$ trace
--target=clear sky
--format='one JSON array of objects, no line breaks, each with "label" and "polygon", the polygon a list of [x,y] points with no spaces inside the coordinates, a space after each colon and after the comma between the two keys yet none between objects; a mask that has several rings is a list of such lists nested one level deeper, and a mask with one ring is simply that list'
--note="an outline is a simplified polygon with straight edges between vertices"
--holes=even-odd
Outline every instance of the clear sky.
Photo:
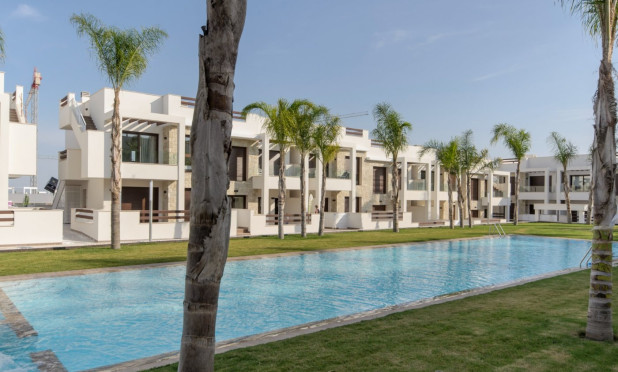
[{"label": "clear sky", "polygon": [[[576,144],[582,154],[586,152],[592,140],[592,99],[596,86],[600,47],[583,30],[579,18],[571,15],[552,0],[442,0],[336,0],[249,0],[246,23],[240,45],[236,74],[235,109],[257,100],[273,103],[279,98],[306,98],[328,107],[337,114],[371,111],[375,104],[384,101],[391,103],[413,127],[409,140],[411,144],[422,144],[431,139],[448,139],[468,129],[473,129],[476,145],[489,148],[492,156],[510,157],[501,144],[491,146],[489,133],[494,124],[505,122],[530,131],[532,138],[532,153],[539,156],[550,155],[546,140],[551,131],[558,131]],[[39,156],[57,156],[57,152],[64,149],[64,132],[58,129],[58,101],[69,92],[96,91],[109,84],[97,68],[88,48],[87,40],[78,38],[69,18],[74,13],[89,12],[105,22],[122,28],[158,25],[170,35],[141,78],[125,88],[155,94],[195,95],[197,74],[197,39],[206,17],[205,0],[116,0],[94,1],[74,0],[32,1],[3,1],[0,25],[5,34],[7,58],[1,70],[5,71],[5,90],[12,92],[17,83],[28,91],[34,66],[43,74],[39,97]],[[39,185],[57,174],[57,161],[39,159]],[[345,119],[344,126],[372,130],[375,125],[372,115]]]}]

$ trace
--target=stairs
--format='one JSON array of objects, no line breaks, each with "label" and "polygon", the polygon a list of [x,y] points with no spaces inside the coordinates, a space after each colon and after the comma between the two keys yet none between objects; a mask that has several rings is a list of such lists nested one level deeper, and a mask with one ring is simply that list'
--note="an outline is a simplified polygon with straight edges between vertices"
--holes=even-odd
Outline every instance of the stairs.
[{"label": "stairs", "polygon": [[237,236],[250,236],[250,233],[248,228],[238,227],[237,230]]},{"label": "stairs", "polygon": [[12,122],[19,123],[19,120],[17,114],[17,110],[13,108],[10,109],[9,117],[9,121]]},{"label": "stairs", "polygon": [[83,116],[84,119],[86,124],[86,130],[97,130],[97,128],[91,116]]}]

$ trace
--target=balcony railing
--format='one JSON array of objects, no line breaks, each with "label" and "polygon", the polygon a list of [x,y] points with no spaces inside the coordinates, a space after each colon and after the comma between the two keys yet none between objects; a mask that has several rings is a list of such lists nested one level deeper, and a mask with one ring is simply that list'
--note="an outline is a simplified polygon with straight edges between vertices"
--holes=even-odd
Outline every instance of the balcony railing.
[{"label": "balcony railing", "polygon": [[421,191],[426,191],[427,189],[427,181],[423,179],[417,179],[415,180],[408,180],[407,188],[408,190]]},{"label": "balcony railing", "polygon": [[505,194],[503,190],[494,189],[493,192],[493,197],[504,197],[504,193]]},{"label": "balcony railing", "polygon": [[350,179],[350,172],[347,170],[344,170],[340,171],[329,171],[326,176],[327,178],[344,179]]},{"label": "balcony railing", "polygon": [[519,191],[522,192],[544,192],[545,190],[545,186],[535,186],[523,185],[519,187]]}]

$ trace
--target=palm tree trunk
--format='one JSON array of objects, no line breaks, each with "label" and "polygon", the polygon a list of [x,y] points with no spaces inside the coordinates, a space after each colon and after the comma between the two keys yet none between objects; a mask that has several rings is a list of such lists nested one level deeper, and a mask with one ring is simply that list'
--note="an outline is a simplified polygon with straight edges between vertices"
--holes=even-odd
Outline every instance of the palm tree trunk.
[{"label": "palm tree trunk", "polygon": [[285,166],[284,162],[285,156],[285,151],[284,147],[280,144],[280,150],[279,173],[279,187],[278,210],[278,233],[279,239],[284,239],[284,218],[285,196]]},{"label": "palm tree trunk", "polygon": [[452,194],[453,192],[453,184],[452,186],[453,179],[453,175],[449,173],[448,176],[448,184],[447,182],[448,190],[448,203],[449,209],[448,207],[450,229],[454,229],[453,200]]},{"label": "palm tree trunk", "polygon": [[459,225],[463,230],[464,220],[464,216],[463,205],[464,201],[463,192],[461,189],[461,173],[457,175],[457,208],[459,212]]},{"label": "palm tree trunk", "polygon": [[301,207],[301,237],[306,237],[306,213],[307,207],[305,201],[305,192],[306,194],[305,185],[305,154],[301,153],[301,173],[300,177]]},{"label": "palm tree trunk", "polygon": [[471,177],[469,173],[466,173],[466,184],[467,204],[468,224],[469,228],[472,228],[472,224],[471,205],[471,189],[470,191],[471,185]]},{"label": "palm tree trunk", "polygon": [[[595,125],[595,143],[592,160],[592,165],[594,184],[594,222],[591,261],[590,288],[588,310],[588,320],[586,330],[586,338],[596,340],[613,341],[612,316],[612,259],[613,219],[616,212],[615,194],[614,190],[616,149],[615,144],[616,105],[612,72],[611,53],[607,53],[604,45],[604,57],[599,69],[599,75],[598,88],[594,103]],[[613,39],[608,44],[613,46]]]},{"label": "palm tree trunk", "polygon": [[325,205],[326,173],[326,168],[324,164],[323,163],[322,170],[322,179],[321,192],[320,201],[319,214],[320,212],[319,230],[318,235],[323,237],[324,231],[324,209]]},{"label": "palm tree trunk", "polygon": [[119,101],[120,87],[114,87],[114,98],[112,122],[112,134],[111,157],[111,166],[112,170],[111,177],[111,221],[111,248],[116,249],[120,249],[120,220],[121,198],[121,190],[122,186],[121,181],[121,146],[122,130],[119,109],[120,99]]},{"label": "palm tree trunk", "polygon": [[207,2],[208,26],[199,42],[199,79],[191,135],[193,176],[192,181],[190,234],[189,238],[185,282],[184,317],[178,371],[203,371],[210,372],[214,370],[215,330],[220,283],[227,257],[229,243],[231,211],[227,191],[229,184],[228,164],[231,151],[232,109],[235,67],[240,37],[243,29],[246,10],[246,0],[233,0],[219,3]]},{"label": "palm tree trunk", "polygon": [[399,210],[398,200],[399,198],[399,190],[398,179],[399,181],[397,165],[396,156],[394,156],[392,166],[392,184],[393,196],[392,200],[393,216],[393,232],[399,232],[398,214]]},{"label": "palm tree trunk", "polygon": [[588,211],[586,215],[586,224],[590,226],[592,218],[593,202],[593,198],[594,192],[593,194],[594,186],[594,178],[595,177],[591,176],[591,180],[589,188],[588,207]]},{"label": "palm tree trunk", "polygon": [[521,159],[518,159],[516,169],[515,186],[514,184],[515,189],[514,208],[514,223],[515,227],[518,223],[518,214],[519,216],[518,210],[519,188],[520,166]]},{"label": "palm tree trunk", "polygon": [[565,166],[563,170],[563,186],[565,195],[565,199],[567,211],[566,210],[567,216],[567,223],[570,224],[572,223],[572,215],[570,199],[569,195],[570,189],[569,183],[568,180],[568,176],[566,166]]}]

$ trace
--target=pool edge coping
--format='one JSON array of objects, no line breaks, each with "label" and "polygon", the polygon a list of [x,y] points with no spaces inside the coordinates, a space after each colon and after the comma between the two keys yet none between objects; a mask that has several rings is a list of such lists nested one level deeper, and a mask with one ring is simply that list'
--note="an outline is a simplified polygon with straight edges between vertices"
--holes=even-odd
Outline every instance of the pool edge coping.
[{"label": "pool edge coping", "polygon": [[[0,283],[7,282],[26,280],[95,274],[126,271],[144,269],[151,269],[164,267],[186,265],[186,261],[175,261],[173,262],[165,262],[135,265],[117,266],[99,268],[81,269],[52,272],[35,273],[0,276]],[[359,250],[390,248],[424,244],[431,244],[443,242],[486,239],[499,237],[495,235],[489,236],[464,237],[462,238],[429,240],[412,242],[386,244],[378,245],[347,247],[306,251],[283,252],[267,254],[244,256],[228,257],[226,262],[253,260],[315,254]],[[508,237],[529,237],[555,239],[561,239],[585,241],[586,239],[541,236],[518,234],[507,234]]]},{"label": "pool edge coping", "polygon": [[[398,313],[454,301],[485,294],[559,276],[586,270],[588,268],[570,268],[534,276],[519,280],[441,295],[430,298],[357,313],[298,325],[258,334],[222,341],[216,343],[215,355],[238,349],[260,345],[314,333],[329,329],[381,318]],[[139,372],[172,364],[179,362],[179,351],[174,351],[106,366],[89,369],[82,372]]]}]

